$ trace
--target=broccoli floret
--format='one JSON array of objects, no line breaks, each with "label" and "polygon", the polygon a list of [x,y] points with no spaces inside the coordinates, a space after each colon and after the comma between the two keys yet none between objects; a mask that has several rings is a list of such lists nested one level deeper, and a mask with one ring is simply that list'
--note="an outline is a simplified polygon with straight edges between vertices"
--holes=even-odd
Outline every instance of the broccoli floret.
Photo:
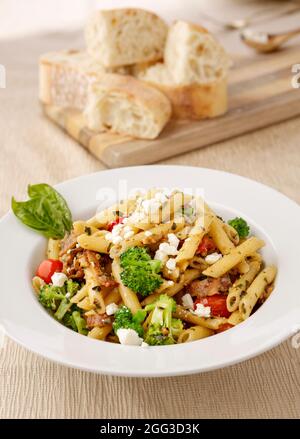
[{"label": "broccoli floret", "polygon": [[158,274],[161,269],[161,262],[157,260],[152,260],[146,249],[138,247],[132,247],[120,255],[120,264],[123,269],[120,275],[123,284],[135,292],[144,296],[148,295],[158,288],[159,288],[163,281],[161,276]]},{"label": "broccoli floret", "polygon": [[77,327],[73,317],[71,310],[64,315],[64,316],[62,320],[62,323],[69,328],[77,332]]},{"label": "broccoli floret", "polygon": [[[50,285],[45,285],[41,288],[39,296],[39,300],[42,305],[46,308],[56,311],[55,316],[57,319],[61,320],[70,307],[70,298],[77,293],[79,288],[79,284],[71,280],[69,280],[61,287]],[[68,297],[65,296],[68,292]]]},{"label": "broccoli floret", "polygon": [[144,341],[150,345],[167,345],[176,343],[176,340],[184,328],[181,319],[173,319],[172,314],[176,309],[176,301],[167,295],[161,295],[157,301],[145,307],[145,312],[152,312],[152,316],[150,322]]},{"label": "broccoli floret", "polygon": [[87,335],[88,331],[86,327],[86,323],[85,319],[81,317],[81,315],[79,311],[73,311],[72,314],[72,318],[76,326],[77,330],[77,332],[83,335]]},{"label": "broccoli floret", "polygon": [[249,235],[250,229],[250,228],[247,223],[244,219],[240,217],[236,217],[236,218],[229,220],[228,223],[231,226],[237,231],[240,238],[245,238]]},{"label": "broccoli floret", "polygon": [[41,289],[40,291],[39,298],[40,303],[46,308],[51,309],[53,312],[57,309],[60,302],[65,299],[65,295],[66,293],[64,288],[62,287],[58,287],[50,285],[44,285]]},{"label": "broccoli floret", "polygon": [[146,316],[146,311],[139,310],[134,316],[128,307],[122,305],[115,314],[115,320],[113,324],[113,328],[115,333],[117,334],[117,331],[122,328],[127,329],[132,329],[136,331],[140,337],[143,337],[144,331],[142,326],[142,322],[143,322]]}]

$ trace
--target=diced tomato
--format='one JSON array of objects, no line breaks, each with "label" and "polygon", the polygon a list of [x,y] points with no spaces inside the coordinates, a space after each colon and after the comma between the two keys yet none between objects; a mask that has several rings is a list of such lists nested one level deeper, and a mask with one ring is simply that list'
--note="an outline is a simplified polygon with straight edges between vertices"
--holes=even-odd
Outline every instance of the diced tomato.
[{"label": "diced tomato", "polygon": [[118,217],[116,220],[108,224],[107,229],[110,233],[116,225],[124,223],[123,222],[125,217]]},{"label": "diced tomato", "polygon": [[44,280],[45,283],[50,284],[52,275],[56,272],[61,272],[63,268],[63,264],[60,260],[48,259],[42,262],[39,266],[36,273],[37,276]]},{"label": "diced tomato", "polygon": [[195,301],[195,310],[197,304],[200,303],[211,308],[211,315],[214,316],[223,317],[228,318],[231,314],[228,310],[226,304],[226,297],[225,295],[217,294],[213,294],[215,295],[200,298]]},{"label": "diced tomato", "polygon": [[207,236],[204,236],[198,248],[196,253],[199,254],[204,257],[208,255],[210,253],[214,252],[217,248],[213,240],[213,239],[206,235]]},{"label": "diced tomato", "polygon": [[216,333],[220,333],[232,328],[235,325],[233,325],[229,323],[225,323],[221,325],[220,325],[218,329],[217,328]]}]

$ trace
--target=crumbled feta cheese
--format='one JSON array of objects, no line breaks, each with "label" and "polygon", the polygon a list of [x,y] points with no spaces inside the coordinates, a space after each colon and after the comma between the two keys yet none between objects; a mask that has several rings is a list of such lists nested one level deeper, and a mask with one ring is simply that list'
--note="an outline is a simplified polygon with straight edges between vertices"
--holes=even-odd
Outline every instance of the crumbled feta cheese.
[{"label": "crumbled feta cheese", "polygon": [[188,292],[187,294],[185,294],[182,298],[182,303],[184,307],[190,309],[194,309],[194,303],[192,297]]},{"label": "crumbled feta cheese", "polygon": [[171,246],[176,248],[177,250],[180,241],[174,233],[170,233],[169,235],[168,233],[168,239],[169,243]]},{"label": "crumbled feta cheese", "polygon": [[109,232],[105,234],[105,239],[108,241],[112,241],[113,237],[112,233],[110,232]]},{"label": "crumbled feta cheese", "polygon": [[62,287],[67,280],[69,279],[67,277],[64,273],[60,273],[56,272],[52,275],[51,279],[53,286],[55,286]]},{"label": "crumbled feta cheese", "polygon": [[163,251],[166,255],[173,256],[177,255],[178,253],[178,252],[177,248],[169,244],[164,242],[165,243],[161,243],[159,247],[159,250]]},{"label": "crumbled feta cheese", "polygon": [[127,239],[131,238],[134,234],[134,231],[130,230],[132,231],[129,231],[125,233],[124,234],[124,238]]},{"label": "crumbled feta cheese", "polygon": [[141,347],[149,347],[149,344],[143,341],[141,345]]},{"label": "crumbled feta cheese", "polygon": [[143,341],[143,339],[139,337],[138,333],[134,330],[132,329],[128,329],[122,328],[117,331],[117,335],[121,344],[124,345],[130,345],[141,346]]},{"label": "crumbled feta cheese", "polygon": [[113,303],[106,305],[106,314],[109,316],[113,315],[118,311],[119,307],[117,304]]},{"label": "crumbled feta cheese", "polygon": [[171,259],[171,257],[166,263],[166,265],[167,269],[171,271],[175,270],[176,266],[176,262],[175,259]]},{"label": "crumbled feta cheese", "polygon": [[124,233],[126,233],[132,231],[132,227],[127,225],[128,226],[124,226],[123,231],[124,229]]},{"label": "crumbled feta cheese", "polygon": [[167,254],[164,252],[160,250],[157,250],[155,255],[154,258],[155,260],[159,260],[164,263],[168,258]]},{"label": "crumbled feta cheese", "polygon": [[65,295],[65,296],[68,300],[71,296],[70,292],[69,292]]},{"label": "crumbled feta cheese", "polygon": [[126,217],[122,219],[122,224],[126,225],[127,224],[129,219]]},{"label": "crumbled feta cheese", "polygon": [[112,240],[113,244],[118,244],[122,242],[122,237],[118,235],[114,237],[113,238]]},{"label": "crumbled feta cheese", "polygon": [[119,235],[124,226],[122,225],[124,224],[118,224],[114,226],[111,233],[112,233],[113,236],[115,236]]},{"label": "crumbled feta cheese", "polygon": [[170,280],[168,281],[167,282],[168,286],[173,286],[174,285],[174,281]]},{"label": "crumbled feta cheese", "polygon": [[145,236],[148,237],[152,236],[152,232],[148,230],[146,231],[145,232]]},{"label": "crumbled feta cheese", "polygon": [[222,258],[222,255],[216,252],[211,254],[210,254],[205,257],[205,261],[209,264],[210,264],[210,265],[215,263],[220,259]]},{"label": "crumbled feta cheese", "polygon": [[211,313],[211,307],[207,306],[202,305],[204,304],[198,303],[196,306],[196,310],[192,312],[199,317],[203,317],[207,318],[210,317]]}]

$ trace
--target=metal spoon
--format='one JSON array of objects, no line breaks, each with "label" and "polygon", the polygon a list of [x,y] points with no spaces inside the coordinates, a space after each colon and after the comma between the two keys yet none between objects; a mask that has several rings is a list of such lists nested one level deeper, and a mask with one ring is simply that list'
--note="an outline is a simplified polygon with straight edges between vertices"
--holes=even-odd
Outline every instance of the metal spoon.
[{"label": "metal spoon", "polygon": [[277,50],[286,42],[292,38],[300,34],[300,28],[299,28],[292,31],[284,33],[276,34],[271,34],[263,32],[257,32],[250,29],[246,29],[242,31],[240,35],[243,42],[248,46],[252,48],[261,53],[269,53]]}]

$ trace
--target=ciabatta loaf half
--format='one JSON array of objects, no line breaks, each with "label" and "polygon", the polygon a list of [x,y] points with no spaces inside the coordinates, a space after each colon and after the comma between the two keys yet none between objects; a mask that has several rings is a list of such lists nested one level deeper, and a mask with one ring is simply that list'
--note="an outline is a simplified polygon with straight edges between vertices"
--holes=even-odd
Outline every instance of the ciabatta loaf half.
[{"label": "ciabatta loaf half", "polygon": [[159,60],[162,59],[168,28],[165,22],[155,14],[142,9],[126,8],[128,9],[99,10],[93,13],[85,28],[85,37],[88,52],[96,59],[100,60],[101,63],[107,67],[114,67]]},{"label": "ciabatta loaf half", "polygon": [[164,94],[152,87],[130,76],[125,76],[113,74],[107,74],[102,76],[100,81],[95,83],[90,86],[88,104],[84,113],[89,128],[96,131],[109,130],[116,133],[125,134],[138,138],[149,139],[153,139],[157,137],[169,120],[171,115],[171,104]]},{"label": "ciabatta loaf half", "polygon": [[75,50],[64,50],[66,51],[51,52],[44,55],[40,58],[39,67],[39,97],[42,103],[50,105],[54,105],[62,107],[71,107],[83,110],[87,101],[87,94],[89,85],[97,80],[103,74],[107,72],[128,73],[128,68],[116,68],[106,69],[103,64],[91,57],[87,52]]},{"label": "ciabatta loaf half", "polygon": [[201,27],[187,22],[179,21],[170,27],[165,48],[164,62],[149,66],[137,65],[132,72],[136,77],[154,86],[164,93],[171,100],[173,111],[173,117],[181,119],[193,119],[212,118],[224,114],[227,110],[227,75],[230,64],[230,59],[223,48],[208,31]]},{"label": "ciabatta loaf half", "polygon": [[172,78],[164,64],[160,63],[147,69],[146,71],[138,73],[138,77],[152,86],[155,87],[166,95],[172,104],[172,117],[176,119],[196,119],[211,118],[219,116],[223,114],[227,111],[228,104],[227,91],[227,82],[226,78],[222,78],[216,81],[200,84],[195,83],[186,85],[180,85],[174,84]]}]

